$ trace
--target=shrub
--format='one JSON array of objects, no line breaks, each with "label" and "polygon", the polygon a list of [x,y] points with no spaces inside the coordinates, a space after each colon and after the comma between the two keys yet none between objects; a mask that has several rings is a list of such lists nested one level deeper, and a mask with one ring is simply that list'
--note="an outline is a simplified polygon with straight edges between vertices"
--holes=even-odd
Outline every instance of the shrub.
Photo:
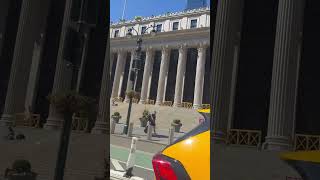
[{"label": "shrub", "polygon": [[171,123],[172,126],[181,126],[182,124],[180,120],[176,119],[172,121],[174,122]]},{"label": "shrub", "polygon": [[22,173],[27,172],[25,173],[31,172],[31,165],[29,161],[25,160],[18,160],[14,161],[14,162],[12,166],[12,169],[18,173]]}]

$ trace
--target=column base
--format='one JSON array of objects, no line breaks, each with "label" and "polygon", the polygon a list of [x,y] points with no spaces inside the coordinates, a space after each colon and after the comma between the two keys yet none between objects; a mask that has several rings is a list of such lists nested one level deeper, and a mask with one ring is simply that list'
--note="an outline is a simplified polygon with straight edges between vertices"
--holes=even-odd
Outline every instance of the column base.
[{"label": "column base", "polygon": [[215,144],[226,144],[227,142],[227,137],[226,133],[225,133],[221,131],[216,131],[218,132],[211,132],[211,136],[213,141],[211,141]]},{"label": "column base", "polygon": [[96,121],[95,125],[91,132],[93,134],[106,134],[108,133],[109,135],[107,124],[107,122],[101,121]]},{"label": "column base", "polygon": [[194,104],[193,107],[193,109],[201,109],[202,107],[202,105],[198,104]]},{"label": "column base", "polygon": [[130,100],[126,95],[124,102],[125,103],[129,103],[130,101]]},{"label": "column base", "polygon": [[140,99],[139,104],[146,104],[146,100],[141,100]]},{"label": "column base", "polygon": [[53,117],[49,117],[48,116],[47,121],[44,125],[44,129],[49,130],[60,130],[62,128],[64,120],[60,118]]},{"label": "column base", "polygon": [[277,136],[269,137],[267,136],[265,139],[267,140],[262,144],[262,149],[266,150],[277,151],[284,151],[292,149],[292,144],[290,143],[290,139],[287,137],[280,137],[282,136],[275,137]]},{"label": "column base", "polygon": [[159,101],[156,101],[155,105],[157,106],[161,106],[163,102]]},{"label": "column base", "polygon": [[0,126],[3,127],[8,127],[13,125],[13,116],[8,114],[3,114],[1,117],[0,122]]},{"label": "column base", "polygon": [[173,107],[182,107],[182,103],[174,102]]}]

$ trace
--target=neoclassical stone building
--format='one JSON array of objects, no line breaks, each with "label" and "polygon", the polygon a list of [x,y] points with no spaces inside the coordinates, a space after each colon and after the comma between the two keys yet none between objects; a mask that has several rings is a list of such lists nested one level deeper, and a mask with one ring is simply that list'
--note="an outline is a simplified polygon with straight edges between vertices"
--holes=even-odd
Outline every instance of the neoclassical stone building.
[{"label": "neoclassical stone building", "polygon": [[[193,104],[193,108],[198,108],[205,104],[209,104],[209,80],[208,80],[210,69],[209,47],[210,41],[210,9],[207,7],[202,8],[150,17],[112,24],[110,31],[111,63],[112,71],[111,78],[113,85],[111,98],[118,98],[127,100],[124,93],[130,89],[129,75],[133,60],[135,57],[136,39],[134,35],[143,33],[146,28],[154,26],[156,33],[155,37],[150,35],[151,27],[143,36],[142,50],[143,52],[142,58],[144,66],[138,73],[137,83],[135,87],[137,92],[141,92],[140,101],[141,104],[153,102],[157,105],[172,102],[173,106],[178,107]],[[136,31],[132,30],[133,38],[128,39],[125,34],[133,27]]]}]

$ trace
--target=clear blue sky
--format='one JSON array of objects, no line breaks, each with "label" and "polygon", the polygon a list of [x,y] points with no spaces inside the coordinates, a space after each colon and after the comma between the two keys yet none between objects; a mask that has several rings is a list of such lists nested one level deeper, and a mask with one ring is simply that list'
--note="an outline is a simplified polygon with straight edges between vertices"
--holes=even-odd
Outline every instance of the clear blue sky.
[{"label": "clear blue sky", "polygon": [[[147,16],[163,14],[163,13],[170,12],[182,11],[186,6],[186,0],[127,0],[127,5],[125,14],[124,19],[128,19],[126,20],[132,19],[136,16],[141,16],[145,17]],[[113,22],[118,22],[122,15],[123,7],[125,0],[110,0],[110,13],[111,19],[109,19]],[[207,0],[207,1],[209,5],[210,0]]]}]

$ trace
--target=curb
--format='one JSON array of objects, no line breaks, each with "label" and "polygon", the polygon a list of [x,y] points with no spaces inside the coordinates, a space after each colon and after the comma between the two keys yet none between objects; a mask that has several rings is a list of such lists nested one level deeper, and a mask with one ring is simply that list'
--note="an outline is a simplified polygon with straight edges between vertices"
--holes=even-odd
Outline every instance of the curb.
[{"label": "curb", "polygon": [[134,176],[130,178],[123,177],[123,176],[125,173],[126,172],[116,171],[111,169],[110,172],[110,179],[113,180],[145,180],[142,178]]},{"label": "curb", "polygon": [[[150,140],[140,139],[139,140],[140,142],[144,142],[156,144],[160,145],[164,145],[167,146],[168,144],[167,143],[163,143]],[[131,141],[132,137],[128,137],[123,135],[115,134],[111,134],[111,136],[120,137],[128,139],[130,139]]]}]

